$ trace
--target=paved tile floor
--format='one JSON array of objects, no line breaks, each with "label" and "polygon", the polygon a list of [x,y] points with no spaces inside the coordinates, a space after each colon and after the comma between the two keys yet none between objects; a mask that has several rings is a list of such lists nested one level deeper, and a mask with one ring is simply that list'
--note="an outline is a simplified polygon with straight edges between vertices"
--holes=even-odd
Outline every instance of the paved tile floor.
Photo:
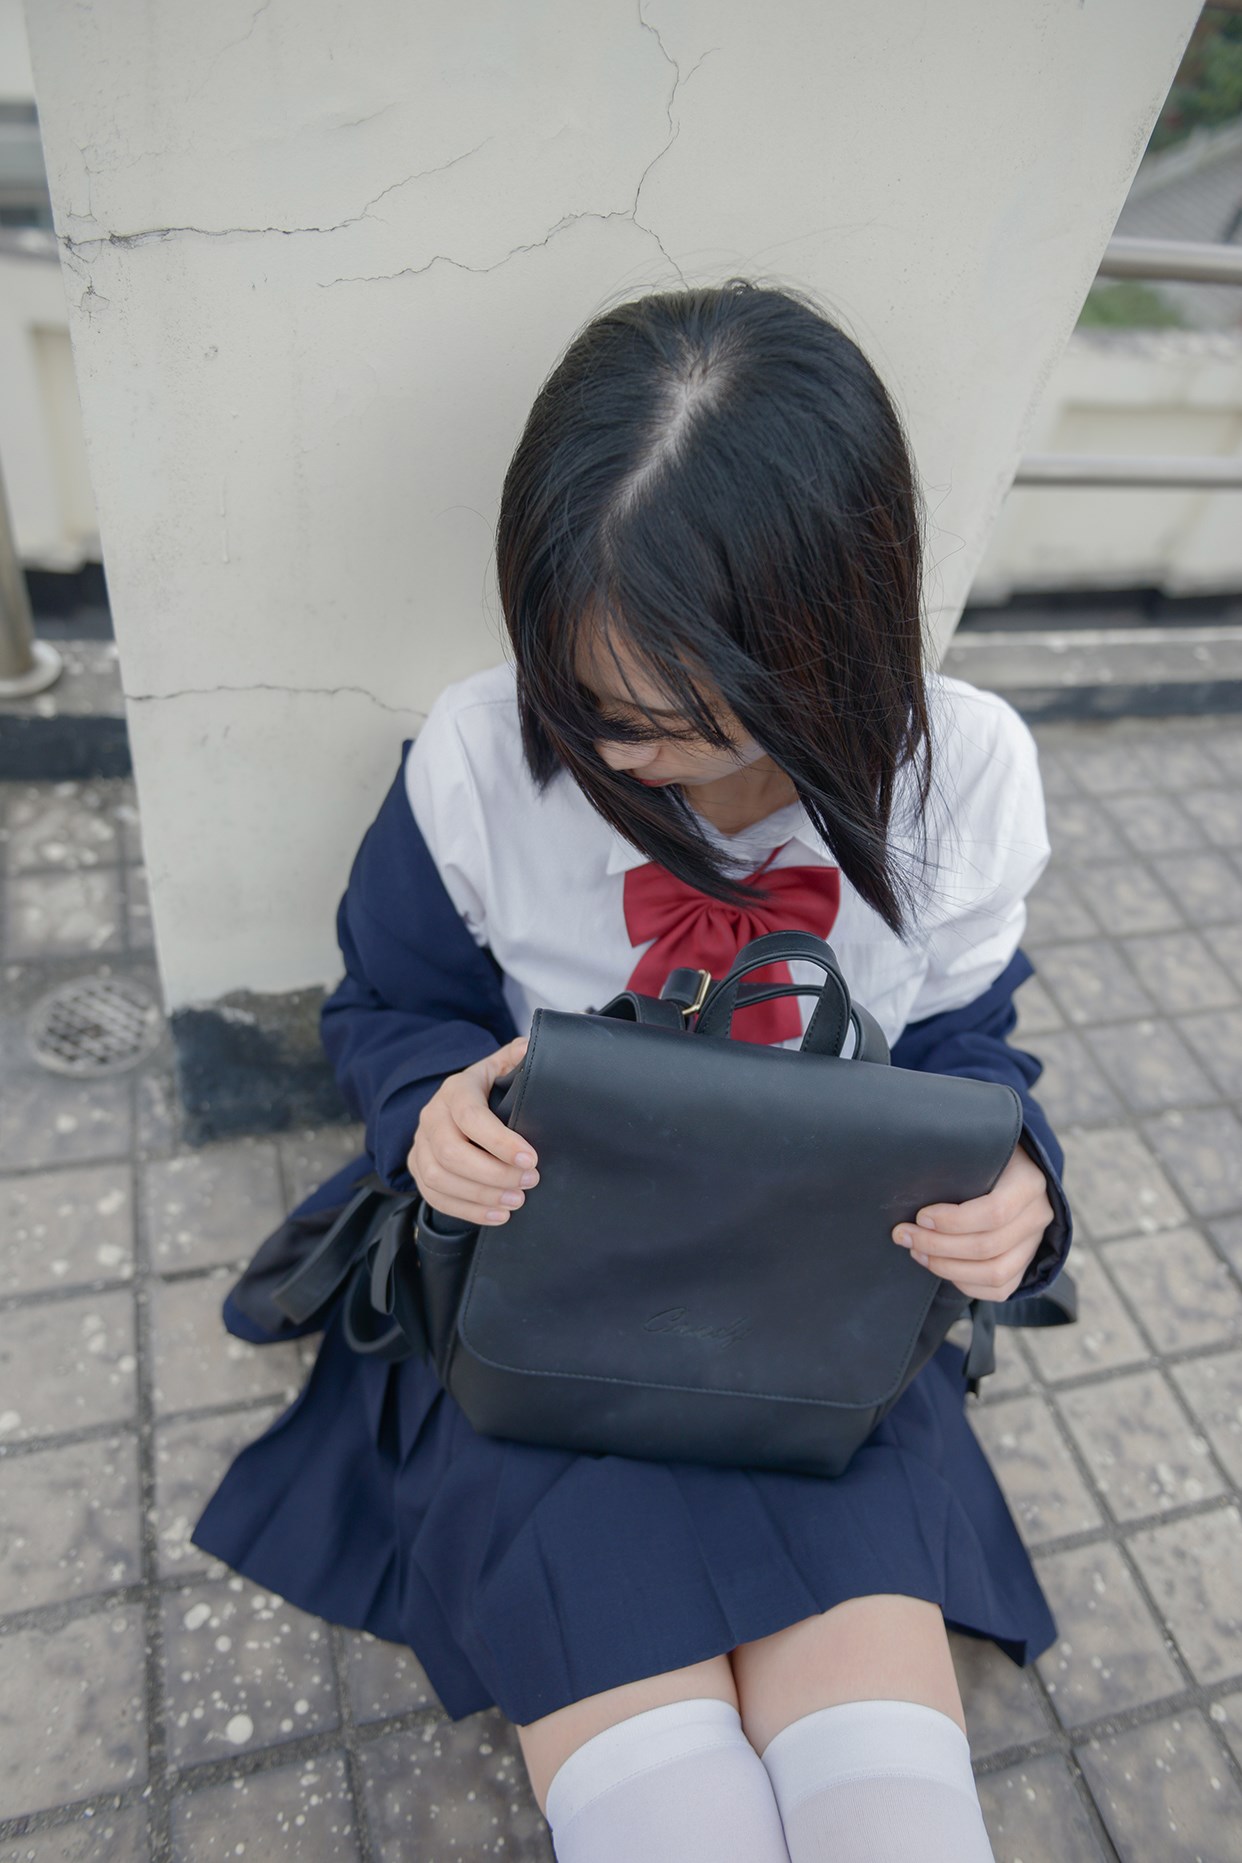
[{"label": "paved tile floor", "polygon": [[[39,1071],[25,1053],[25,1012],[56,981],[109,967],[154,982],[137,813],[126,782],[7,788],[4,807],[0,1340],[0,1863],[158,1863],[243,1856],[251,1863],[551,1857],[511,1730],[496,1712],[448,1723],[410,1652],[311,1619],[196,1553],[187,1532],[230,1455],[293,1397],[316,1343],[254,1350],[223,1333],[217,1308],[232,1274],[286,1207],[357,1146],[357,1132],[334,1129],[187,1150],[178,1146],[167,1046],[139,1070],[86,1086]],[[1001,1476],[1059,1617],[1060,1642],[1025,1673],[987,1645],[955,1640],[986,1817],[1003,1863],[1171,1863],[1242,1858],[1242,724],[1224,718],[1039,728],[1054,848],[1024,939],[1039,972],[1022,990],[1020,1036],[1047,1064],[1040,1091],[1066,1143],[1084,1318],[1065,1332],[1001,1337],[1001,1369],[971,1416]]]}]

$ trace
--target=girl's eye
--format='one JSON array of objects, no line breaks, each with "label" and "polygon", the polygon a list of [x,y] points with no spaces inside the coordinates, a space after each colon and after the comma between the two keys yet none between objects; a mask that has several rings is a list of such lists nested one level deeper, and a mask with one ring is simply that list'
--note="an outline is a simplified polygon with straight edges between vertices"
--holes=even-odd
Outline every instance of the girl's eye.
[{"label": "girl's eye", "polygon": [[636,720],[632,722],[626,717],[610,713],[596,707],[602,733],[617,741],[636,741],[659,738],[668,734],[645,721]]},{"label": "girl's eye", "polygon": [[628,714],[617,712],[600,703],[595,695],[584,689],[581,694],[582,701],[598,721],[598,734],[616,742],[679,741],[698,741],[698,733],[680,719],[671,717],[665,722],[650,722],[637,713],[632,719]]},{"label": "girl's eye", "polygon": [[652,723],[638,716],[633,719],[601,711],[600,715],[601,731],[618,741],[697,741],[698,733],[680,720],[671,719],[666,723]]},{"label": "girl's eye", "polygon": [[604,719],[603,730],[615,740],[630,742],[655,742],[688,740],[696,737],[694,732],[673,725],[660,726],[638,721],[632,722]]}]

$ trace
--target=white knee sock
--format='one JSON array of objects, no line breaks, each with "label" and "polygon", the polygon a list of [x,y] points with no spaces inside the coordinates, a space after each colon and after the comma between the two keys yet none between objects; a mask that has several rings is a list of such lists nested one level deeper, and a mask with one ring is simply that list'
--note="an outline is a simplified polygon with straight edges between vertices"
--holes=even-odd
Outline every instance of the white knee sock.
[{"label": "white knee sock", "polygon": [[769,1742],[761,1754],[779,1806],[791,1863],[910,1863],[995,1863],[974,1784],[967,1738],[952,1718],[929,1707],[900,1700],[855,1701],[815,1711],[794,1721]]},{"label": "white knee sock", "polygon": [[790,1863],[768,1772],[743,1733],[737,1708],[719,1699],[700,1698],[675,1702],[634,1715],[587,1740],[555,1772],[548,1790],[546,1811],[558,1863]]}]

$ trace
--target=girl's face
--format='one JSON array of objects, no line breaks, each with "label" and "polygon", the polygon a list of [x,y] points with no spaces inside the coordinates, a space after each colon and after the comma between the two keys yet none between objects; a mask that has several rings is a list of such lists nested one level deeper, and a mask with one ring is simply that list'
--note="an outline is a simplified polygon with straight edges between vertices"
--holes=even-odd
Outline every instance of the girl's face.
[{"label": "girl's face", "polygon": [[[770,773],[778,768],[721,700],[712,708],[733,741],[733,751],[723,751],[698,737],[681,735],[682,715],[659,705],[661,692],[643,673],[641,665],[618,640],[616,650],[636,693],[658,718],[667,719],[670,737],[639,741],[596,739],[596,751],[610,767],[653,785],[676,784],[691,787],[702,786],[749,769]],[[579,653],[578,676],[581,684],[594,693],[604,714],[641,726],[647,722],[625,690],[619,671],[605,648],[601,655],[591,644]]]}]

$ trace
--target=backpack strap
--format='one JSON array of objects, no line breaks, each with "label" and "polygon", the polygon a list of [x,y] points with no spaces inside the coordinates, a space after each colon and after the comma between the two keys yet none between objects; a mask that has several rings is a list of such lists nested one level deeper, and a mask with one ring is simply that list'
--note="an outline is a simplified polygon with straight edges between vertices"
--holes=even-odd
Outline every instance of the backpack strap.
[{"label": "backpack strap", "polygon": [[1078,1317],[1078,1296],[1076,1284],[1068,1271],[1062,1270],[1055,1281],[1040,1294],[1003,1302],[972,1300],[970,1304],[972,1331],[965,1362],[967,1390],[978,1396],[982,1379],[995,1371],[995,1330],[998,1325],[1015,1328],[1040,1328],[1074,1323]]},{"label": "backpack strap", "polygon": [[281,1313],[296,1323],[304,1322],[331,1299],[357,1260],[361,1259],[374,1232],[387,1213],[391,1193],[383,1180],[371,1171],[317,1242],[273,1288],[270,1297]]},{"label": "backpack strap", "polygon": [[[707,971],[681,966],[671,969],[658,998],[630,990],[621,991],[594,1013],[637,1021],[642,1024],[679,1029],[684,1028],[718,982]],[[886,1064],[889,1060],[889,1047],[882,1030],[870,1013],[855,1003],[849,1013],[855,1029],[854,1059]],[[813,984],[797,986],[776,982],[764,984],[741,984],[737,986],[737,1007],[791,994],[822,994],[822,986]]]}]

